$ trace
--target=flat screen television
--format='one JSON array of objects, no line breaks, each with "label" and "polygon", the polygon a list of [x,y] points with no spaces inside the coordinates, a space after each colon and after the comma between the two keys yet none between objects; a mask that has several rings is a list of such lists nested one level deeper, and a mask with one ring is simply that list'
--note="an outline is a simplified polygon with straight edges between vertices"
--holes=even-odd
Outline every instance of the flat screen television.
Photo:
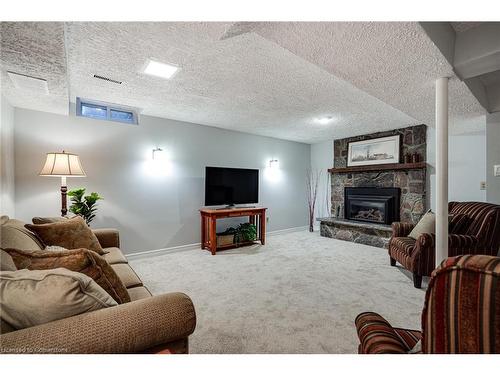
[{"label": "flat screen television", "polygon": [[205,184],[205,206],[224,205],[232,206],[238,204],[243,204],[258,203],[258,194],[259,170],[255,169],[227,168],[221,167],[206,167]]}]

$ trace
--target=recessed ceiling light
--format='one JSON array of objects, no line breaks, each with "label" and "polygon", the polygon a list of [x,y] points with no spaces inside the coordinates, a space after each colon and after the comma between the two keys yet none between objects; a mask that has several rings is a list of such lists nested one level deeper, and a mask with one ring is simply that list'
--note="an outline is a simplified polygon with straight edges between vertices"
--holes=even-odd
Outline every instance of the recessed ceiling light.
[{"label": "recessed ceiling light", "polygon": [[151,60],[149,60],[146,66],[143,71],[146,74],[163,78],[168,79],[172,78],[173,75],[177,72],[179,68],[175,66]]},{"label": "recessed ceiling light", "polygon": [[335,120],[333,116],[327,116],[325,117],[316,118],[314,121],[319,124],[324,125],[325,125]]}]

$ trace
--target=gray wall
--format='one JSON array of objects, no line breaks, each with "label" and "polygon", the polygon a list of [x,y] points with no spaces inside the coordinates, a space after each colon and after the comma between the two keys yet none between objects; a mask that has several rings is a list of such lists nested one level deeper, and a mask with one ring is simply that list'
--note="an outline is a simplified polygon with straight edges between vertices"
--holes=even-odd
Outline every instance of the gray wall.
[{"label": "gray wall", "polygon": [[[15,108],[16,216],[28,222],[33,216],[58,216],[60,208],[59,178],[37,176],[43,164],[46,152],[66,150],[80,155],[87,178],[68,178],[68,188],[87,187],[89,191],[98,191],[105,199],[100,202],[98,214],[91,226],[120,228],[124,250],[129,253],[196,243],[200,241],[200,222],[198,210],[204,203],[204,166],[224,166],[260,169],[260,204],[269,208],[268,230],[272,231],[307,225],[307,212],[305,174],[310,165],[310,145],[229,131],[205,126],[146,116],[141,117],[139,126],[64,116]],[[150,158],[153,147],[162,147],[167,156],[158,170]],[[273,157],[280,161],[280,168],[276,174],[266,168]]]},{"label": "gray wall", "polygon": [[[486,201],[486,190],[481,190],[480,185],[481,181],[486,181],[486,132],[449,135],[449,201]],[[435,211],[435,194],[436,190],[435,177],[435,165],[436,155],[435,148],[436,137],[434,128],[428,127],[427,134],[427,143],[428,183],[427,188],[428,198],[428,206]]]},{"label": "gray wall", "polygon": [[14,109],[2,95],[0,101],[0,155],[0,213],[14,217],[15,215],[14,192],[15,194],[14,185]]},{"label": "gray wall", "polygon": [[449,145],[449,201],[486,201],[486,190],[481,190],[481,182],[486,182],[486,135],[484,131],[480,133],[475,133],[455,135],[450,136]]},{"label": "gray wall", "polygon": [[487,181],[487,201],[493,203],[500,204],[500,177],[495,177],[493,173],[493,165],[500,165],[500,111],[492,114],[487,115],[486,125],[487,143],[487,175],[486,173]]}]

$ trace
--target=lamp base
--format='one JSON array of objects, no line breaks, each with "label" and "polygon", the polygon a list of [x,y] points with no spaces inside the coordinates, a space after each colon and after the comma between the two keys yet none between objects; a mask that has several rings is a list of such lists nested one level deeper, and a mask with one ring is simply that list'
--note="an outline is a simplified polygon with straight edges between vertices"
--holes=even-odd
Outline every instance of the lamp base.
[{"label": "lamp base", "polygon": [[61,186],[60,190],[61,192],[61,216],[65,217],[67,214],[67,186]]}]

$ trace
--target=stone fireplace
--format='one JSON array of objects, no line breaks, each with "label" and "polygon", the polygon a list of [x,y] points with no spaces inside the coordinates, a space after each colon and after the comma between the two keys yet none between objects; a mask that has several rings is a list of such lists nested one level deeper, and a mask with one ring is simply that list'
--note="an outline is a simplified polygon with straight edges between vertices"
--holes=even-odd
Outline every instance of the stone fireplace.
[{"label": "stone fireplace", "polygon": [[[412,223],[417,223],[426,210],[426,124],[388,131],[342,139],[334,140],[334,167],[331,171],[332,212],[330,217],[321,219],[320,234],[324,236],[381,247],[386,247],[391,234],[391,223],[397,221]],[[401,140],[400,162],[391,167],[374,165],[367,168],[347,168],[348,143],[395,135],[399,135]],[[402,163],[406,154],[418,154],[421,162],[406,164]]]},{"label": "stone fireplace", "polygon": [[347,220],[351,220],[363,222],[369,222],[379,224],[390,224],[395,221],[399,221],[400,199],[400,188],[357,187],[345,187],[345,194],[344,192],[345,202],[344,207],[345,211],[344,216]]}]

